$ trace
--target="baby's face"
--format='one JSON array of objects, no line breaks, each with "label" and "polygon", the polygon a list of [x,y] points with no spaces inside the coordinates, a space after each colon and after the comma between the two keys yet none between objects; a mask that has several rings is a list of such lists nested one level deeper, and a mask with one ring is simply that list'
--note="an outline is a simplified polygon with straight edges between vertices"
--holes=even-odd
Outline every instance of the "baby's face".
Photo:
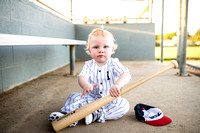
[{"label": "baby's face", "polygon": [[113,52],[112,41],[109,37],[105,37],[101,35],[97,35],[99,36],[92,36],[90,42],[89,53],[94,60],[95,60],[98,65],[99,66],[103,66],[108,60],[111,56]]}]

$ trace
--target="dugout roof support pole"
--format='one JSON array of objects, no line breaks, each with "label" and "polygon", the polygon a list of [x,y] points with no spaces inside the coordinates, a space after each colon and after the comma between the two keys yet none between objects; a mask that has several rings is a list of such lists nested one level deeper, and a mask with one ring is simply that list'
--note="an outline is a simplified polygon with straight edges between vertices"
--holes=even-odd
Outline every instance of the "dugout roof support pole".
[{"label": "dugout roof support pole", "polygon": [[[181,37],[180,42],[181,40],[180,50],[180,54],[177,55],[180,55],[179,66],[180,66],[179,69],[179,75],[181,76],[185,76],[186,74],[186,55],[187,39],[187,27],[188,11],[188,0],[183,0],[183,4],[182,2],[183,6],[182,5],[183,9],[182,7],[183,15],[182,19],[181,23],[182,21],[181,28],[182,26],[181,31]],[[181,2],[180,3],[181,5]]]},{"label": "dugout roof support pole", "polygon": [[[181,23],[182,25],[182,0],[180,0],[179,14],[179,27],[177,33],[177,61],[179,65],[180,63],[180,55],[181,41],[181,33],[182,29],[180,28],[182,28]],[[180,66],[179,67],[180,69]]]}]

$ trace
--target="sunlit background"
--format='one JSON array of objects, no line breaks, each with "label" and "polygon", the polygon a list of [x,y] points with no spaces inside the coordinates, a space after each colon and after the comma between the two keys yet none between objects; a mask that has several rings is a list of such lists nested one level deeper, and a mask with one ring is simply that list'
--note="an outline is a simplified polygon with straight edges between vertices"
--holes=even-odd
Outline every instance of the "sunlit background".
[{"label": "sunlit background", "polygon": [[[70,19],[73,19],[73,23],[83,23],[84,17],[91,20],[103,19],[105,20],[107,16],[113,19],[119,19],[125,16],[129,19],[127,23],[149,23],[149,17],[152,17],[152,22],[155,23],[155,34],[160,34],[162,15],[162,0],[152,0],[152,5],[149,5],[149,9],[146,9],[151,0],[71,0],[55,0],[57,1],[51,0],[38,0],[59,12]],[[164,34],[169,33],[175,32],[178,30],[179,18],[179,12],[180,0],[164,0],[164,31],[163,29]],[[194,35],[200,27],[200,19],[198,16],[198,9],[200,6],[200,0],[189,0],[188,7],[188,30],[189,34]],[[112,23],[120,23],[120,21],[115,21]],[[136,21],[137,18],[141,18],[139,19]],[[97,22],[100,23],[105,23],[103,22]],[[71,8],[72,5],[72,10]]]},{"label": "sunlit background", "polygon": [[[161,59],[161,48],[160,50],[161,41],[160,34],[161,36],[162,16],[162,0],[55,0],[57,1],[49,0],[30,0],[32,1],[40,6],[61,17],[75,24],[109,24],[113,24],[135,23],[155,23],[155,32],[156,38],[155,57],[156,61]],[[164,0],[163,28],[164,40],[163,44],[164,46],[164,59],[166,63],[169,60],[177,58],[177,35],[179,27],[180,13],[180,0]],[[187,62],[200,66],[200,39],[198,39],[200,35],[200,20],[198,12],[200,5],[200,0],[188,0],[188,11],[187,30],[188,34],[187,43]]]}]

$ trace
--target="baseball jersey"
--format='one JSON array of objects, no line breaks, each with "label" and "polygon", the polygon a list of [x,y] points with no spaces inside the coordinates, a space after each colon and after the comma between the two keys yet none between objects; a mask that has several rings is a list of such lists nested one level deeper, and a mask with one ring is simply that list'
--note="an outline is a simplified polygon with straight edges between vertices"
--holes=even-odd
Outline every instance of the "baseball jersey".
[{"label": "baseball jersey", "polygon": [[[91,84],[100,84],[96,87],[92,89],[94,90],[90,92],[85,95],[81,99],[81,93],[74,93],[70,95],[66,101],[65,105],[61,108],[61,112],[65,112],[68,113],[87,104],[105,96],[110,94],[109,93],[110,89],[114,84],[122,73],[127,72],[129,73],[129,70],[121,64],[117,58],[110,58],[104,66],[99,67],[96,63],[94,59],[85,62],[85,64],[79,76],[83,76],[87,78],[87,81]],[[123,98],[119,97],[114,100],[101,108],[101,116],[98,120],[98,122],[105,122],[105,120],[110,119],[117,119],[123,116],[129,109],[129,104],[127,100]]]},{"label": "baseball jersey", "polygon": [[117,58],[110,58],[105,65],[104,65],[100,67],[97,65],[94,59],[91,60],[86,62],[79,76],[83,76],[87,78],[87,81],[91,84],[96,84],[98,83],[99,85],[93,89],[93,91],[89,94],[95,97],[95,95],[98,95],[98,97],[102,97],[108,95],[109,93],[110,88],[114,85],[115,82],[119,77],[122,73],[126,72],[130,73],[129,72],[128,68],[124,67],[119,61]]}]

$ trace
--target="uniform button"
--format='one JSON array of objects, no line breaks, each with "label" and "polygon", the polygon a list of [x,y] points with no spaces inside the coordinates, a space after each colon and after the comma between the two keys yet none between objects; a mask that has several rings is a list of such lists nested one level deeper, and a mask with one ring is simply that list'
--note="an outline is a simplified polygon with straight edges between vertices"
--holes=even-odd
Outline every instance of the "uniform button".
[{"label": "uniform button", "polygon": [[98,71],[101,72],[101,70]]},{"label": "uniform button", "polygon": [[102,94],[102,92],[99,93]]},{"label": "uniform button", "polygon": [[100,84],[102,85],[104,83],[101,82]]}]

